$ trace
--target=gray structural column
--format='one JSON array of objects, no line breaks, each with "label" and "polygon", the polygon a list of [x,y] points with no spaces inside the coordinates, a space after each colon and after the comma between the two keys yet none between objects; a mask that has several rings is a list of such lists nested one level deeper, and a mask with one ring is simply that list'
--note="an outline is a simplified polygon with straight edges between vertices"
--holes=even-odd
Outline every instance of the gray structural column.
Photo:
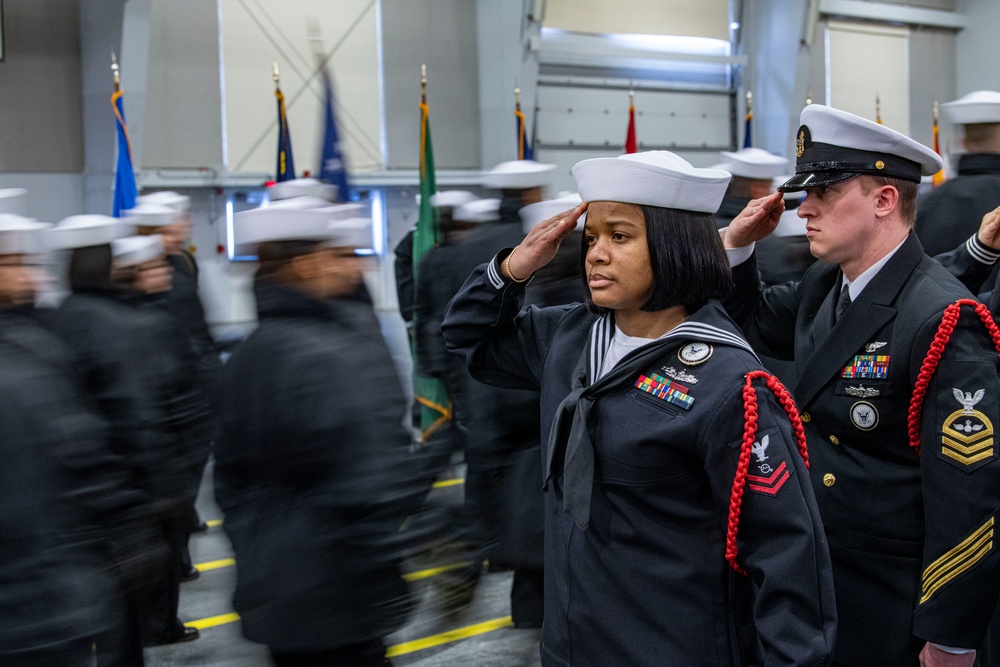
[{"label": "gray structural column", "polygon": [[[802,0],[744,0],[741,28],[743,32],[743,50],[750,58],[743,84],[753,91],[753,145],[790,158],[794,165],[794,133],[798,126],[799,114],[804,105],[809,88],[811,58],[824,58],[821,36],[810,45],[802,43],[810,3]],[[813,102],[823,103],[822,89],[813,89]]]},{"label": "gray structural column", "polygon": [[514,89],[516,84],[521,90],[521,106],[526,118],[529,134],[534,131],[534,115],[539,67],[538,51],[540,24],[529,18],[529,8],[538,4],[530,0],[476,0],[479,80],[479,97],[482,167],[486,170],[503,161],[517,159]]},{"label": "gray structural column", "polygon": [[125,0],[80,0],[80,19],[84,152],[83,203],[85,212],[109,215],[112,209],[115,148],[116,144],[114,118],[110,102],[113,86],[111,68],[111,51],[121,51],[122,19]]}]

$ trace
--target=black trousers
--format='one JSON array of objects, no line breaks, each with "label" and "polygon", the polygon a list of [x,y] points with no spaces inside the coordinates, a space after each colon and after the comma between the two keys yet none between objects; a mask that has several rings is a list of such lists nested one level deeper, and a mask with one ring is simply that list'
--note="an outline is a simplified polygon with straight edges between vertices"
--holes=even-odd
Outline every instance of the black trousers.
[{"label": "black trousers", "polygon": [[279,653],[271,652],[272,658],[277,667],[382,667],[391,666],[391,662],[385,657],[385,646],[381,639],[357,644],[339,647],[318,652],[304,653]]},{"label": "black trousers", "polygon": [[168,547],[168,559],[163,564],[163,576],[159,580],[140,589],[137,593],[142,617],[144,637],[147,641],[156,640],[169,640],[178,637],[184,630],[176,617],[179,603],[180,574],[178,565],[190,528],[188,515],[181,512],[159,522],[165,536]]}]

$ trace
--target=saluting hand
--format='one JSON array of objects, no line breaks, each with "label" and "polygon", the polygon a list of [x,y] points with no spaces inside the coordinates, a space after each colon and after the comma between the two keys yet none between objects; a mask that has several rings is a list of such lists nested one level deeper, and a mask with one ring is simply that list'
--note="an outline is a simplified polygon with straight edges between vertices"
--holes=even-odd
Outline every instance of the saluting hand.
[{"label": "saluting hand", "polygon": [[784,210],[784,201],[781,193],[775,193],[766,197],[751,200],[744,209],[730,224],[724,231],[723,240],[725,248],[735,248],[744,247],[762,239],[774,231]]},{"label": "saluting hand", "polygon": [[572,209],[559,214],[533,227],[504,264],[504,273],[513,280],[525,279],[549,263],[555,256],[562,241],[576,228],[577,220],[588,209],[585,201]]},{"label": "saluting hand", "polygon": [[978,231],[978,238],[980,242],[994,250],[1000,250],[1000,206],[992,211],[989,212],[982,218],[981,225]]}]

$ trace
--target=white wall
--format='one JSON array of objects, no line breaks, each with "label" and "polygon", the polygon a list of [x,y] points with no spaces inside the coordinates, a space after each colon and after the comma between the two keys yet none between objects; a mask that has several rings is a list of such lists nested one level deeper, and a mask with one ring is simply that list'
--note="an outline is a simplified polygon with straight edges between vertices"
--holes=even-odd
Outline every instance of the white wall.
[{"label": "white wall", "polygon": [[621,0],[615,3],[604,0],[547,0],[544,26],[566,30],[604,34],[649,34],[709,37],[721,39],[729,39],[729,0]]}]

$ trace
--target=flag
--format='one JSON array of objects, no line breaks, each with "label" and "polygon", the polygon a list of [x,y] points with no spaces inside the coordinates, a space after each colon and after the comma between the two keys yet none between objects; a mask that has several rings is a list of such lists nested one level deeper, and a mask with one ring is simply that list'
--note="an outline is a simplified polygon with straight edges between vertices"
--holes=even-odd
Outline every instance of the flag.
[{"label": "flag", "polygon": [[137,190],[132,162],[130,143],[125,120],[122,97],[124,93],[120,90],[116,90],[111,97],[111,103],[116,117],[117,139],[117,156],[112,216],[121,217],[122,212],[135,207],[137,194]]},{"label": "flag", "polygon": [[295,179],[295,173],[293,155],[283,95],[276,85],[275,94],[278,110],[278,138],[276,174],[275,181],[280,182]]},{"label": "flag", "polygon": [[520,104],[517,102],[515,111],[517,131],[518,160],[529,160],[533,159],[533,154],[531,146],[528,140],[526,124],[526,120],[524,115],[520,108]]},{"label": "flag", "polygon": [[[420,203],[418,220],[413,234],[412,261],[414,284],[417,283],[420,262],[427,253],[438,244],[440,235],[437,212],[429,203],[436,190],[434,161],[429,122],[429,108],[425,101],[420,102],[421,117],[420,134]],[[415,399],[421,406],[421,426],[422,437],[425,442],[433,433],[451,419],[450,400],[440,379],[424,377],[418,374],[416,345],[415,340],[411,343],[414,362],[413,386]],[[414,322],[415,331],[419,324]]]},{"label": "flag", "polygon": [[635,109],[631,94],[630,94],[629,120],[628,124],[624,150],[626,154],[636,153],[637,151],[636,131],[635,122]]},{"label": "flag", "polygon": [[320,166],[318,171],[320,179],[336,186],[339,200],[347,202],[349,190],[347,179],[346,167],[340,145],[334,110],[334,96],[332,82],[325,65],[322,73],[325,96],[325,106],[324,131]]},{"label": "flag", "polygon": [[743,148],[752,148],[752,139],[751,124],[753,116],[750,106],[748,105],[745,117],[745,133],[743,145]]},{"label": "flag", "polygon": [[[936,101],[934,102],[933,131],[933,149],[938,155],[943,157],[940,150],[939,141],[938,105]],[[936,187],[945,181],[945,176],[943,168],[932,176],[932,187]]]}]

